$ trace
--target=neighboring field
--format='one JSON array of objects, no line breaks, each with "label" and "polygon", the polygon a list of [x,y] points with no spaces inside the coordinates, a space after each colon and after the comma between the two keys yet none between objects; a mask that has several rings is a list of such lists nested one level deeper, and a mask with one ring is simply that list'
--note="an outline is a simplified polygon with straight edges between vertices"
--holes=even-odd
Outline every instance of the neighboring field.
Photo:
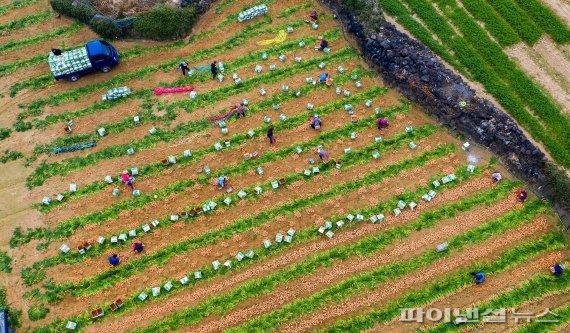
[{"label": "neighboring field", "polygon": [[[480,83],[489,94],[538,142],[542,145],[559,164],[567,168],[570,164],[569,135],[570,83],[570,57],[568,51],[570,40],[570,25],[538,0],[475,0],[471,1],[449,0],[407,0],[401,1],[379,0],[384,10],[401,25],[469,79]],[[560,4],[563,9],[568,5]]]},{"label": "neighboring field", "polygon": [[[314,1],[284,0],[267,2],[270,14],[239,24],[236,13],[259,2],[220,0],[205,14],[191,38],[173,43],[115,42],[123,61],[112,73],[87,76],[75,83],[54,82],[44,60],[50,47],[72,48],[95,36],[91,32],[64,19],[51,17],[44,1],[0,1],[0,69],[3,111],[0,117],[0,150],[5,152],[0,175],[1,258],[3,287],[0,291],[0,306],[7,306],[25,332],[64,332],[70,320],[83,332],[242,331],[392,331],[399,329],[457,330],[456,326],[433,322],[404,324],[398,321],[401,307],[518,307],[538,312],[548,307],[559,315],[557,322],[542,326],[536,323],[511,325],[510,330],[565,329],[570,318],[568,308],[569,274],[553,279],[548,266],[567,260],[567,239],[550,207],[532,195],[522,204],[514,193],[524,185],[510,176],[488,152],[473,146],[465,152],[461,142],[376,77],[345,38],[333,15]],[[505,93],[495,97],[564,164],[568,162],[567,117],[549,96],[503,55],[503,50],[522,40],[532,45],[546,32],[559,44],[547,46],[559,50],[567,41],[567,31],[537,20],[524,3],[528,18],[520,25],[497,19],[496,36],[480,29],[463,9],[456,2],[438,1],[452,22],[464,22],[473,35],[446,24],[429,2],[413,1],[382,1],[406,28],[430,36],[441,33],[436,51],[470,78],[478,78],[477,69],[494,76],[487,90]],[[226,69],[224,82],[213,81],[209,72],[182,77],[176,67],[183,58],[195,67],[222,60]],[[227,120],[227,134],[207,118],[227,112],[229,105],[248,100],[247,117]],[[135,196],[116,180],[122,169],[138,167],[135,186],[142,194]],[[193,99],[186,93],[154,96],[154,86],[194,85],[197,95]],[[98,145],[87,150],[52,156],[52,147],[94,140]],[[134,90],[128,97],[110,102],[101,102],[101,94],[120,85]],[[322,13],[316,30],[303,21],[312,8]],[[500,44],[487,45],[488,55],[469,38],[496,38]],[[229,177],[232,192],[220,191],[213,183],[221,174]],[[484,285],[474,286],[470,272],[483,269],[489,277]],[[312,48],[321,34],[331,43],[330,54]],[[325,70],[332,76],[333,86],[309,82]],[[285,41],[262,46],[257,42],[271,39],[291,26]],[[322,118],[323,128],[316,131],[307,126],[309,118],[316,113]],[[111,253],[119,254],[121,264],[111,269],[106,260]],[[146,244],[142,254],[133,254],[130,244],[136,240]],[[496,330],[496,326],[466,324],[465,330]],[[322,145],[332,159],[323,163],[315,152]],[[63,126],[69,118],[75,121],[74,133],[65,135]],[[272,123],[277,142],[271,146],[265,134]],[[375,124],[378,117],[388,118],[389,127],[379,130]],[[498,170],[505,176],[496,184],[489,175]],[[504,0],[490,7],[477,7],[499,13]],[[439,253],[434,247],[446,241],[449,248]],[[121,298],[123,306],[113,311],[110,304]],[[330,220],[329,236],[318,230]],[[105,313],[97,319],[90,318],[99,307]],[[72,249],[64,255],[59,251],[63,243]],[[86,241],[92,246],[84,252],[77,251]],[[239,85],[231,79],[234,72],[243,80]],[[101,138],[96,131],[103,126],[108,133]],[[113,185],[103,181],[108,174],[115,178]],[[422,14],[412,19],[411,11],[423,9]],[[176,164],[166,163],[167,156],[176,156]],[[78,185],[75,194],[69,191],[70,182]],[[53,199],[49,205],[40,204],[45,196]],[[127,238],[110,243],[119,234]]]}]

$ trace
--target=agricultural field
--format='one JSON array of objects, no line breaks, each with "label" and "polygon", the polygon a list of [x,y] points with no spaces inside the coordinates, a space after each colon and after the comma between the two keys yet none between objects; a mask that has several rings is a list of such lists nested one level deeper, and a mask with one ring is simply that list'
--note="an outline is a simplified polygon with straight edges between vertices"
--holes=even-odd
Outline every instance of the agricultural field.
[{"label": "agricultural field", "polygon": [[383,9],[394,21],[427,46],[468,79],[475,82],[509,114],[539,144],[543,147],[558,164],[566,168],[570,165],[569,135],[570,85],[570,29],[569,20],[570,7],[567,2],[556,0],[477,0],[470,1],[452,0],[407,0],[401,1],[379,0]]},{"label": "agricultural field", "polygon": [[[489,152],[454,135],[382,81],[360,56],[330,11],[314,0],[221,0],[213,4],[187,39],[171,42],[111,41],[121,54],[121,64],[109,73],[92,74],[72,83],[53,80],[46,59],[50,48],[71,49],[97,37],[88,28],[53,14],[45,0],[0,0],[0,152],[0,252],[1,275],[0,307],[9,309],[11,323],[24,332],[138,332],[363,331],[384,332],[407,331],[568,331],[570,324],[570,273],[554,278],[549,269],[555,262],[568,263],[568,238],[557,216],[546,202],[530,193],[525,202],[518,200],[517,191],[524,188]],[[565,66],[543,66],[542,61],[568,62],[568,26],[554,14],[536,19],[546,8],[536,1],[465,1],[379,0],[389,15],[467,77],[479,82],[562,166],[568,166],[568,99],[567,73],[557,71]],[[500,325],[473,321],[459,326],[441,321],[401,322],[401,308],[485,308],[516,308],[518,312],[546,313],[549,322],[530,321]],[[183,77],[177,67],[183,59],[193,67],[209,66],[214,60],[224,63],[223,81],[213,80],[208,70]],[[227,113],[230,106],[243,101],[247,104],[246,116],[221,123],[209,119]],[[270,6],[268,14],[240,23],[238,13],[261,2]],[[130,87],[132,94],[115,100],[101,100],[109,88]],[[193,86],[194,93],[154,94],[154,87]],[[53,148],[95,141],[92,148],[57,154]],[[119,181],[122,170],[133,170],[136,193]],[[473,284],[472,271],[485,271],[488,280],[482,285]],[[545,74],[565,92],[560,95],[537,77]],[[330,53],[314,49],[320,35],[330,43]],[[324,125],[318,130],[309,128],[309,118],[318,113]],[[308,11],[319,11],[318,26],[305,23]],[[221,176],[227,176],[231,189],[218,189],[214,183]],[[331,75],[332,86],[315,82],[324,71]],[[329,161],[321,161],[316,151],[320,145],[331,155]],[[142,242],[145,250],[138,254],[131,250],[132,242]],[[270,145],[265,133],[273,125],[276,142]],[[107,258],[116,253],[122,262],[111,268]],[[516,3],[525,16],[502,9]],[[529,64],[527,57],[543,71],[535,77]],[[377,118],[387,118],[389,126],[377,129]],[[64,132],[68,120],[74,120],[73,133]],[[504,177],[495,183],[490,176],[497,171]],[[478,22],[492,13],[487,25]],[[489,38],[489,46],[475,43]]]}]

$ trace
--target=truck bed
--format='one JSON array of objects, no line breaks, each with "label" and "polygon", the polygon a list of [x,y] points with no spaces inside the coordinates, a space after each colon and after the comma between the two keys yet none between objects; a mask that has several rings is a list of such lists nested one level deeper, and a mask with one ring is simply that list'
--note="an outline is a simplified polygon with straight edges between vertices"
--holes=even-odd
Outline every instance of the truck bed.
[{"label": "truck bed", "polygon": [[53,52],[50,52],[48,58],[48,62],[51,71],[56,78],[67,75],[79,72],[92,67],[91,63],[88,56],[86,47],[79,48],[64,52],[60,55],[54,55]]}]

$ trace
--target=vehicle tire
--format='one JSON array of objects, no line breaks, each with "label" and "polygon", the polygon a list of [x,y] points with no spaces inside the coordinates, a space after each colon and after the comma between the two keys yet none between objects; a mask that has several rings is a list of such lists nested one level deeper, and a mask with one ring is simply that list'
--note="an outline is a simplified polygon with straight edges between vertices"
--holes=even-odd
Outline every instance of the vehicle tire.
[{"label": "vehicle tire", "polygon": [[79,76],[75,75],[73,75],[69,77],[69,81],[74,82],[78,81],[79,80]]},{"label": "vehicle tire", "polygon": [[102,67],[101,70],[103,73],[107,73],[112,69],[108,66],[104,66],[106,67]]}]

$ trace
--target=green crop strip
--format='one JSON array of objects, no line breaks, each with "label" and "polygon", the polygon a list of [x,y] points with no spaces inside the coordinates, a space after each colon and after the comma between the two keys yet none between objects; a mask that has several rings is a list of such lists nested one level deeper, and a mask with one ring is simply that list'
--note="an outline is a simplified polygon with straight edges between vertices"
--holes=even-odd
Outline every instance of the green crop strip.
[{"label": "green crop strip", "polygon": [[[33,239],[39,239],[44,238],[54,240],[69,236],[78,228],[90,223],[100,223],[118,215],[120,211],[129,208],[141,207],[154,200],[155,195],[159,198],[165,198],[199,182],[206,183],[211,176],[203,175],[196,180],[192,179],[178,181],[166,187],[148,194],[112,205],[103,211],[97,212],[80,217],[76,217],[61,224],[54,231],[43,228],[32,229],[24,235],[16,232],[11,241],[12,247],[27,243]],[[247,170],[254,165],[258,165],[279,159],[295,152],[296,144],[275,152],[268,152],[252,161],[245,161],[235,166],[227,167],[219,171],[219,174],[230,174]],[[316,144],[339,138],[358,128],[358,125],[365,124],[372,127],[374,117],[368,117],[360,121],[350,123],[338,129],[323,133],[315,139],[306,142],[300,147],[310,147]],[[330,114],[347,102],[359,102],[378,95],[387,90],[376,87],[363,93],[352,96],[346,100],[339,100],[318,108],[314,111],[322,115]],[[283,122],[279,122],[274,125],[276,131],[292,129],[306,122],[307,116],[312,113],[305,111]],[[214,147],[208,147],[194,152],[190,158],[184,158],[177,164],[182,165],[201,159],[205,155],[216,151]],[[158,169],[165,169],[161,162],[143,167],[141,173],[153,174]],[[249,139],[248,134],[238,134],[231,138],[234,146]],[[258,132],[265,131],[268,125],[263,125]],[[407,109],[407,105],[403,107]]]},{"label": "green crop strip", "polygon": [[[501,294],[486,303],[478,305],[478,309],[484,309],[515,308],[533,299],[537,299],[549,293],[555,292],[559,292],[566,289],[570,286],[570,274],[565,274],[560,277],[555,277],[551,275],[544,275],[540,274],[526,281],[521,285],[507,292]],[[442,323],[430,329],[425,332],[455,332],[461,329],[477,325],[479,323],[465,323],[460,326],[451,323]],[[533,332],[539,332],[536,330],[530,330],[522,329],[522,331]],[[534,328],[532,324],[525,326],[530,328]],[[545,323],[540,323],[541,327]]]},{"label": "green crop strip", "polygon": [[[449,245],[447,252],[439,253],[433,250],[429,250],[412,259],[378,267],[372,271],[360,274],[349,278],[338,284],[332,286],[305,298],[298,299],[272,312],[257,317],[236,328],[228,330],[228,332],[245,332],[257,329],[269,331],[275,329],[288,321],[310,313],[332,302],[339,302],[365,290],[370,290],[382,283],[390,281],[432,264],[448,256],[451,252],[461,250],[467,246],[480,243],[495,235],[499,235],[533,217],[541,211],[542,204],[537,201],[530,204],[521,210],[508,213],[494,220],[485,223],[448,241]],[[367,251],[357,252],[358,255],[372,255],[373,251],[367,246]],[[326,259],[322,261],[331,261]]]},{"label": "green crop strip", "polygon": [[517,3],[511,0],[486,0],[511,26],[525,42],[527,44],[532,46],[539,40],[543,33],[543,30],[528,17],[526,12],[521,9],[517,4]]},{"label": "green crop strip", "polygon": [[466,1],[461,1],[462,5],[477,19],[484,22],[486,28],[502,47],[507,47],[518,43],[520,39],[515,30],[506,22],[504,18],[499,15],[492,7],[483,0],[470,0]]},{"label": "green crop strip", "polygon": [[[112,101],[98,102],[84,109],[55,114],[51,114],[42,119],[36,119],[32,120],[32,125],[37,128],[41,128],[55,123],[69,119],[74,119],[100,111],[105,110],[125,102],[128,99],[121,99]],[[263,53],[273,54],[277,54],[298,49],[298,42],[303,39],[298,40],[285,43],[279,46],[256,52],[240,57],[229,63],[225,64],[226,71],[234,71],[258,61]],[[198,73],[193,76],[184,78],[168,84],[165,86],[175,86],[191,84],[199,81],[201,82],[211,78],[209,73]],[[340,38],[340,31],[337,29],[333,29],[322,34],[332,41],[336,40]],[[152,96],[151,89],[144,89],[136,92],[128,97],[129,99],[141,96]],[[106,128],[112,128],[116,134],[122,128],[111,124],[101,124]],[[100,139],[99,135],[92,133],[90,139],[96,141]],[[52,147],[41,147],[41,152],[45,152]],[[128,116],[127,124],[132,124],[132,118]],[[308,38],[309,44],[317,38]],[[61,144],[57,142],[49,146],[56,146]]]},{"label": "green crop strip", "polygon": [[[342,158],[343,163],[346,159],[346,165],[354,165],[370,158],[373,150],[383,151],[389,148],[395,149],[401,145],[407,140],[427,137],[435,131],[436,127],[429,126],[418,129],[414,136],[400,135],[380,145],[376,144],[352,154],[347,158]],[[73,232],[78,228],[87,224],[96,223],[100,224],[112,217],[118,216],[122,209],[133,208],[125,204],[121,204],[102,211],[92,213],[85,216],[75,218],[61,224],[54,231],[44,231],[63,237],[64,232]],[[42,270],[63,262],[70,264],[81,260],[86,256],[76,255],[68,255],[49,258],[35,263],[31,268],[27,267],[22,270],[22,276],[27,284],[36,283],[44,277]],[[265,155],[253,163],[244,162],[235,166],[230,166],[220,171],[219,174],[231,175],[244,173],[248,170],[264,164],[270,161],[275,161],[295,152],[294,145],[289,148],[280,151],[273,155]],[[306,149],[316,144],[329,142],[348,136],[350,132],[356,130],[358,125],[364,124],[372,126],[372,118],[357,124],[353,124],[332,132],[328,132],[313,140],[296,145]],[[180,192],[180,188],[184,189],[197,183],[206,183],[211,176],[204,176],[196,180],[185,180],[175,184],[176,193]],[[155,200],[159,197],[151,194],[144,197],[142,203],[136,202],[137,207],[142,207],[150,201]],[[300,174],[291,174],[285,177],[286,182],[290,183],[296,180],[306,178]],[[161,220],[160,228],[167,227],[173,223],[166,217]],[[89,252],[95,255],[105,250],[106,246],[102,246]],[[396,108],[385,115],[392,117],[402,110]],[[333,165],[323,165],[321,173],[327,173]],[[159,192],[161,198],[171,195],[167,189]],[[225,197],[216,198],[218,205],[223,206]],[[237,202],[236,194],[232,199]],[[19,240],[24,236],[19,235]],[[269,184],[263,187],[270,187]],[[254,191],[253,188],[247,190]]]},{"label": "green crop strip", "polygon": [[84,25],[77,23],[72,23],[71,25],[58,28],[50,31],[46,33],[37,35],[27,38],[10,41],[4,44],[0,45],[0,52],[6,52],[15,50],[37,43],[41,41],[45,41],[53,39],[59,37],[65,37],[79,31]]},{"label": "green crop strip", "polygon": [[23,17],[5,24],[0,25],[0,34],[4,35],[9,32],[16,30],[22,29],[31,25],[41,23],[49,20],[52,16],[51,12],[47,10],[43,10]]},{"label": "green crop strip", "polygon": [[[545,321],[549,320],[551,322],[539,322],[535,321],[529,324],[524,326],[516,331],[516,333],[534,333],[551,332],[555,331],[555,328],[564,325],[570,321],[570,305],[566,305],[555,309],[549,309],[557,315],[549,314],[540,318],[541,320]],[[568,276],[568,274],[565,275]]]},{"label": "green crop strip", "polygon": [[557,44],[567,44],[570,40],[570,30],[567,23],[566,23],[555,14],[545,5],[538,0],[515,0],[518,5],[545,31],[550,35]]},{"label": "green crop strip", "polygon": [[[409,6],[435,34],[442,41],[451,48],[461,64],[460,69],[468,70],[475,79],[483,84],[486,90],[490,92],[508,112],[536,138],[544,144],[558,162],[564,165],[570,164],[570,157],[565,144],[561,144],[551,136],[553,131],[546,131],[535,117],[526,111],[525,101],[529,96],[521,98],[513,94],[509,87],[463,37],[454,35],[454,31],[434,10],[432,6],[426,5],[422,0],[408,0]],[[392,15],[397,17],[400,23],[406,27],[413,19],[407,8],[400,3],[384,0],[380,0],[382,7]],[[433,40],[430,34],[420,34],[416,36],[429,46],[427,38]],[[476,44],[482,46],[481,42],[477,39]],[[443,8],[444,12],[450,10]],[[485,36],[485,40],[489,39]]]},{"label": "green crop strip", "polygon": [[[204,277],[202,280],[191,280],[190,284],[186,286],[178,286],[181,288],[187,288],[203,281],[207,281],[221,275],[225,275],[239,268],[252,265],[252,263],[260,261],[278,255],[290,247],[288,245],[261,250],[261,252],[257,252],[255,257],[248,261],[236,262],[236,266],[231,270],[216,271],[210,266],[203,267],[201,271]],[[464,200],[465,205],[461,206],[461,211],[465,211],[479,205],[484,204],[488,205],[506,196],[517,182],[508,181],[499,186],[487,191],[481,192],[478,195]],[[414,192],[405,192],[375,206],[376,207],[363,208],[352,211],[353,215],[360,214],[365,216],[369,214],[374,214],[380,211],[387,210],[395,206],[398,200],[419,200],[421,195],[425,193],[431,189],[431,185],[418,187]],[[315,233],[314,228],[307,228],[296,232],[295,239],[295,244],[305,244],[322,237]],[[456,170],[457,180],[456,182],[446,184],[438,189],[440,192],[457,186],[473,176],[480,173],[480,169],[474,173],[467,173],[464,168]],[[125,301],[121,313],[144,305],[138,298],[139,293],[135,293]],[[79,326],[84,327],[91,323],[90,312],[82,315],[67,319],[78,323]],[[453,210],[457,203],[444,207],[431,213],[436,214],[432,219],[436,218],[438,214],[448,214],[449,209]],[[61,321],[57,321],[39,330],[44,330],[55,329],[63,323]],[[331,216],[326,220],[333,220],[344,219],[344,216]],[[167,297],[173,293],[161,294],[160,298]],[[351,226],[357,222],[348,222],[345,228]],[[427,224],[423,224],[426,228],[433,225]],[[422,216],[427,216],[429,213],[424,212]],[[175,292],[182,289],[175,288]]]},{"label": "green crop strip", "polygon": [[[528,242],[506,251],[497,259],[491,262],[485,263],[478,263],[455,274],[450,275],[417,291],[414,291],[398,299],[391,301],[381,309],[372,310],[366,314],[343,320],[338,321],[325,330],[329,332],[361,331],[372,328],[375,324],[388,322],[399,315],[402,308],[410,308],[425,304],[428,304],[442,297],[458,291],[468,285],[473,283],[473,277],[466,272],[478,271],[482,271],[491,276],[499,273],[523,263],[545,252],[563,249],[565,246],[565,241],[564,236],[557,232],[553,232],[542,236],[538,239]],[[519,212],[524,213],[525,210]]]},{"label": "green crop strip", "polygon": [[[415,130],[413,135],[405,134],[400,134],[379,144],[372,144],[349,155],[345,155],[336,162],[343,164],[343,169],[352,168],[370,159],[371,155],[374,151],[383,152],[399,148],[406,142],[410,140],[418,140],[428,137],[437,131],[437,127],[432,125],[428,125]],[[90,250],[88,254],[83,254],[75,253],[48,258],[35,263],[32,267],[34,270],[27,268],[23,268],[27,276],[43,276],[38,272],[61,263],[72,264],[83,261],[87,258],[99,255],[109,249],[110,243],[97,246],[95,249]],[[309,180],[310,178],[301,173],[291,173],[278,177],[285,180],[286,185],[299,181]],[[238,202],[239,198],[236,193],[232,195],[223,195],[211,200],[221,207],[230,206],[225,204],[224,199],[229,198],[234,202]],[[160,225],[156,228],[167,228],[174,223],[169,220],[169,216],[159,219]],[[320,167],[320,174],[325,174],[334,169],[334,163],[327,163]],[[262,184],[256,184],[265,191],[272,189],[270,182]],[[241,189],[252,194],[255,190],[255,185]],[[188,209],[195,208],[190,206]],[[112,247],[117,249],[117,246]],[[188,219],[193,220],[193,218]]]},{"label": "green crop strip", "polygon": [[[183,58],[179,57],[168,61],[163,62],[157,65],[147,66],[134,71],[117,75],[106,81],[74,89],[44,98],[38,99],[29,104],[27,113],[22,113],[23,117],[30,116],[37,116],[43,114],[43,106],[55,106],[65,102],[79,100],[83,95],[112,86],[120,85],[125,83],[129,80],[143,78],[148,75],[157,71],[162,71],[174,68]],[[262,33],[266,33],[275,32],[289,25],[295,26],[299,26],[303,24],[302,19],[285,25],[273,27],[263,30],[262,28],[270,24],[272,20],[267,17],[266,19],[245,27],[234,35],[223,42],[212,47],[194,52],[191,56],[185,59],[190,63],[197,62],[222,53],[227,50],[242,45],[254,37]]]},{"label": "green crop strip", "polygon": [[288,216],[299,210],[314,206],[334,197],[356,190],[361,187],[376,183],[401,171],[424,165],[428,161],[447,155],[454,151],[454,146],[446,145],[425,153],[418,157],[401,162],[365,175],[363,178],[335,186],[324,192],[305,198],[301,198],[247,218],[240,219],[221,229],[207,232],[198,237],[188,239],[178,243],[169,245],[154,253],[139,259],[132,260],[114,269],[83,280],[77,284],[69,283],[51,287],[61,292],[65,291],[70,292],[75,296],[92,294],[98,291],[112,286],[122,279],[126,278],[151,266],[164,264],[176,255],[206,246],[263,225],[278,216]]},{"label": "green crop strip", "polygon": [[[294,98],[293,94],[286,92],[281,92],[267,99],[249,106],[248,113],[250,116],[265,110],[273,104],[282,103]],[[76,199],[91,194],[108,187],[108,184],[104,182],[96,182],[89,185],[83,186],[75,193],[67,192],[63,193],[65,197]],[[185,130],[184,135],[201,131],[212,127],[211,123],[205,119],[198,121],[194,121],[179,125],[174,131]],[[141,177],[146,178],[156,174],[168,168],[161,163],[156,163],[149,165],[141,166],[142,173]],[[303,96],[311,92],[322,89],[327,89],[322,85],[305,85],[299,89]],[[41,205],[37,205],[38,209],[43,212],[47,212],[67,201],[67,200],[60,202],[52,202],[49,206]],[[349,79],[347,75],[340,75],[335,78],[335,83],[345,82]],[[78,142],[82,142],[88,140],[90,136],[77,137]],[[186,159],[183,156],[179,156],[182,160],[182,165],[186,164],[191,161]],[[254,131],[259,132],[265,130],[265,127],[254,128]],[[228,141],[235,142],[237,137],[230,137]],[[232,119],[227,122],[231,123],[238,120]],[[356,70],[352,73],[359,73],[360,71]],[[66,142],[62,142],[62,145],[69,144]],[[210,153],[215,153],[215,151],[209,150]],[[385,93],[386,89],[380,92]]]},{"label": "green crop strip", "polygon": [[[127,145],[116,145],[88,155],[84,157],[78,157],[66,160],[62,162],[46,163],[40,164],[27,179],[27,185],[31,188],[41,185],[48,179],[57,175],[65,175],[71,172],[93,164],[105,159],[124,156],[126,149],[131,147],[138,151],[146,147],[150,147],[160,141],[169,141],[179,137],[187,133],[183,126],[172,132],[160,132],[155,135],[148,135]],[[173,110],[176,107],[183,107],[189,112],[196,108],[204,106],[237,93],[243,92],[260,83],[271,83],[276,82],[290,75],[300,73],[322,61],[340,61],[352,58],[356,55],[353,49],[347,48],[335,53],[312,59],[300,64],[266,74],[255,77],[248,80],[244,80],[242,84],[223,87],[217,90],[206,93],[191,101],[181,101],[172,103],[169,110]],[[138,126],[133,123],[132,118],[127,118],[121,123],[116,124],[117,127],[126,126],[133,127]],[[106,127],[107,130],[110,134],[118,130],[112,127]]]},{"label": "green crop strip", "polygon": [[0,5],[0,15],[3,15],[11,10],[12,10],[25,7],[30,6],[38,2],[40,0],[13,0],[9,3],[10,4]]},{"label": "green crop strip", "polygon": [[[322,253],[318,253],[301,262],[262,278],[247,282],[229,293],[211,298],[196,307],[185,309],[153,323],[147,327],[137,331],[142,332],[160,331],[164,329],[173,329],[194,324],[198,322],[203,318],[210,315],[224,315],[240,302],[269,293],[279,284],[314,273],[319,267],[329,267],[336,262],[359,256],[368,256],[373,255],[398,240],[404,239],[416,230],[420,230],[436,225],[440,219],[452,217],[463,209],[468,210],[474,206],[464,207],[459,207],[455,204],[456,209],[448,211],[439,210],[424,213],[416,220],[404,226],[393,228],[379,234],[364,238],[355,243],[337,247]],[[403,267],[411,267],[413,259],[407,262],[399,262],[388,266],[401,267],[391,270],[396,274],[402,272]],[[273,325],[267,325],[256,318],[255,322],[259,324],[258,329],[267,330]],[[254,322],[251,322],[242,327],[245,331],[254,326]],[[300,307],[299,310],[309,311],[309,303]],[[356,283],[347,288],[347,292],[357,287]],[[436,252],[433,260],[439,259],[442,255]],[[423,256],[415,260],[420,264]],[[385,273],[390,275],[390,269]],[[488,199],[478,198],[484,200],[494,201]],[[386,265],[381,268],[386,269]]]}]

